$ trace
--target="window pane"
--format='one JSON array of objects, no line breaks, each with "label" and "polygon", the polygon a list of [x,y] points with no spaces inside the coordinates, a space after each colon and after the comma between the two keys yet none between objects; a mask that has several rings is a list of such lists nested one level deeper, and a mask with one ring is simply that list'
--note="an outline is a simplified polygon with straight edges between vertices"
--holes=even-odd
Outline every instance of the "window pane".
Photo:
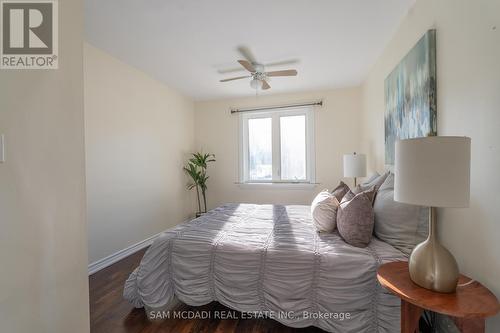
[{"label": "window pane", "polygon": [[249,136],[248,140],[249,144],[249,180],[272,180],[272,118],[257,118],[248,120],[248,132]]},{"label": "window pane", "polygon": [[304,114],[299,116],[288,116],[280,117],[280,132],[281,154],[281,180],[306,180],[306,134],[305,130],[306,126],[306,119]]}]

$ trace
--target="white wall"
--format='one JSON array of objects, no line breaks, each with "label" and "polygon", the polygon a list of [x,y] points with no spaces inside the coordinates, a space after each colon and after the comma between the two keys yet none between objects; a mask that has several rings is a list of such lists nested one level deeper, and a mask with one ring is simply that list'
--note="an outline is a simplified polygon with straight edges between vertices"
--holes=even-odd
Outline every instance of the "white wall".
[{"label": "white wall", "polygon": [[194,106],[191,100],[134,68],[123,63],[89,44],[85,44],[84,56],[85,78],[85,124],[89,254],[90,263],[107,256],[145,239],[185,220],[194,210],[192,195],[185,188],[187,180],[181,168],[194,146]]},{"label": "white wall", "polygon": [[[237,99],[200,102],[195,103],[196,117],[196,147],[210,153],[215,153],[217,161],[211,166],[208,172],[210,177],[208,185],[208,207],[212,208],[225,202],[271,203],[310,204],[315,194],[324,188],[331,188],[337,185],[342,176],[342,155],[359,149],[360,122],[361,108],[360,100],[361,96],[359,88],[346,88],[337,90],[278,95],[263,96]],[[243,188],[235,183],[239,181],[239,128],[239,116],[230,114],[230,107],[247,107],[275,105],[315,101],[322,99],[325,106],[315,109],[316,175],[316,181],[322,184],[310,189],[269,189]]]},{"label": "white wall", "polygon": [[0,163],[0,320],[2,332],[43,332],[48,333],[89,332],[86,228],[85,217],[84,142],[82,52],[83,8],[82,1],[72,1],[59,1],[59,70],[0,70],[0,133],[5,134],[6,146],[6,163]]},{"label": "white wall", "polygon": [[[440,231],[443,242],[456,257],[462,272],[478,280],[490,288],[499,297],[500,293],[500,211],[497,207],[500,202],[500,182],[497,176],[500,168],[500,2],[495,0],[418,0],[377,62],[363,85],[363,145],[369,154],[371,168],[381,170],[384,166],[384,79],[424,33],[431,28],[437,29],[437,95],[438,135],[463,135],[472,137],[471,186],[471,206],[467,209],[446,209],[440,211]],[[487,321],[487,332],[500,332],[500,315]]]}]

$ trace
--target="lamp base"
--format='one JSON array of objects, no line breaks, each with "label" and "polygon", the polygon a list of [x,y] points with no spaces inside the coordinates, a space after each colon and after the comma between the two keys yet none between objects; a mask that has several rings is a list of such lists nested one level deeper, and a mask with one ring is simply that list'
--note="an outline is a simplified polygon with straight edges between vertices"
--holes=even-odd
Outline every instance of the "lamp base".
[{"label": "lamp base", "polygon": [[443,293],[451,293],[455,292],[459,276],[459,271],[457,263],[452,254],[443,246],[439,242],[436,235],[435,208],[430,206],[429,221],[429,236],[425,241],[417,245],[412,252],[409,259],[409,271],[411,280],[418,285],[424,288]]}]

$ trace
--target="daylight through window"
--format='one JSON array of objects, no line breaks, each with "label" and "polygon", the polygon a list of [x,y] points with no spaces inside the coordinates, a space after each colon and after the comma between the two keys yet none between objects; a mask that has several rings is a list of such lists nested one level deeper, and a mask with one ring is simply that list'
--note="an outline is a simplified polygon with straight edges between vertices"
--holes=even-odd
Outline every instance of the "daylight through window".
[{"label": "daylight through window", "polygon": [[240,173],[242,182],[250,183],[293,182],[313,182],[314,175],[313,142],[313,112],[311,108],[299,108],[301,109],[277,110],[270,110],[263,112],[253,112],[240,115],[241,124],[241,168]]}]

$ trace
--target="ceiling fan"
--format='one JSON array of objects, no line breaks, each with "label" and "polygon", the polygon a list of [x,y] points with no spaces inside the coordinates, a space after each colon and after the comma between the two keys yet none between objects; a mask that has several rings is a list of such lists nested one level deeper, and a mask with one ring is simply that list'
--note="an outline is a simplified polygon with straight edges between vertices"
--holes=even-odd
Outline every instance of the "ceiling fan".
[{"label": "ceiling fan", "polygon": [[[252,78],[250,82],[250,86],[254,89],[259,89],[266,90],[272,88],[267,81],[269,77],[297,76],[297,71],[293,69],[272,71],[266,72],[265,67],[262,63],[257,62],[248,49],[244,47],[239,47],[238,49],[245,58],[245,60],[238,60],[239,64],[251,74],[247,75],[224,79],[220,80],[220,82],[225,82],[242,79],[248,78]],[[277,63],[277,65],[281,63]]]}]

